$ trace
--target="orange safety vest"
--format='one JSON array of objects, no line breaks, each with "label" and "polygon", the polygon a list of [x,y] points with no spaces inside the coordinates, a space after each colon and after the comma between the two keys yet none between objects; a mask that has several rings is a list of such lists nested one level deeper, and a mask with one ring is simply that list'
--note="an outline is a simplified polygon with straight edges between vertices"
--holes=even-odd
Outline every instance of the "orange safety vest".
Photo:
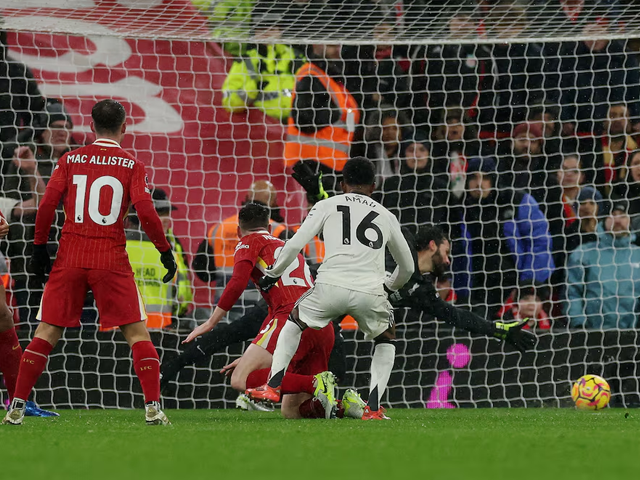
[{"label": "orange safety vest", "polygon": [[[313,263],[320,263],[324,260],[325,250],[324,242],[322,241],[316,236],[305,246],[303,251],[305,258],[309,260]],[[272,236],[279,238],[280,234],[288,228],[284,225],[280,224],[272,230]],[[300,225],[297,225],[289,229],[295,232],[299,231]]]},{"label": "orange safety vest", "polygon": [[[306,63],[297,71],[296,82],[307,76],[315,76],[324,85],[334,104],[340,108],[342,113],[339,120],[334,124],[322,128],[313,134],[302,133],[295,124],[292,115],[288,120],[287,136],[284,151],[285,165],[290,167],[302,160],[315,160],[337,171],[341,171],[349,157],[350,146],[353,140],[355,127],[360,121],[360,113],[357,102],[345,87],[331,78],[327,73],[312,63]],[[292,100],[294,106],[296,93],[294,89]]]},{"label": "orange safety vest", "polygon": [[[210,228],[207,234],[207,240],[214,253],[215,265],[217,269],[233,269],[235,248],[239,241],[237,232],[238,222],[238,215],[236,214],[223,220]],[[270,220],[270,224],[274,230],[280,227],[279,223]]]}]

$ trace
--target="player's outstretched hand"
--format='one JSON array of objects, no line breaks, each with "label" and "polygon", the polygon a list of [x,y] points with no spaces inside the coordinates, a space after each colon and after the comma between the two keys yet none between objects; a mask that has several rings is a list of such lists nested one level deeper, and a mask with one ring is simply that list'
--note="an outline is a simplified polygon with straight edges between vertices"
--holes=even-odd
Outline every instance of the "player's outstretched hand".
[{"label": "player's outstretched hand", "polygon": [[46,245],[36,245],[34,244],[31,258],[30,258],[28,266],[28,271],[34,275],[35,275],[38,280],[44,282],[46,275],[50,273],[51,269],[51,259]]},{"label": "player's outstretched hand", "polygon": [[294,165],[293,170],[292,177],[302,186],[309,196],[314,198],[319,201],[323,199],[328,198],[328,194],[325,192],[322,181],[322,173],[314,174],[313,170],[306,164],[301,162]]},{"label": "player's outstretched hand", "polygon": [[166,283],[170,282],[175,276],[177,271],[177,265],[172,248],[164,252],[161,252],[161,261],[164,267],[164,268],[168,270],[167,274],[163,278],[163,282]]},{"label": "player's outstretched hand", "polygon": [[266,276],[261,277],[258,282],[258,286],[263,292],[267,292],[279,281],[280,277],[271,277],[264,275]]},{"label": "player's outstretched hand", "polygon": [[496,330],[493,336],[510,344],[522,353],[533,348],[536,343],[536,336],[531,332],[523,329],[529,320],[527,317],[526,319],[519,321],[516,320],[508,322],[495,322]]},{"label": "player's outstretched hand", "polygon": [[210,331],[214,328],[215,324],[212,323],[210,319],[200,325],[193,330],[182,343],[183,344],[190,343],[199,336]]}]

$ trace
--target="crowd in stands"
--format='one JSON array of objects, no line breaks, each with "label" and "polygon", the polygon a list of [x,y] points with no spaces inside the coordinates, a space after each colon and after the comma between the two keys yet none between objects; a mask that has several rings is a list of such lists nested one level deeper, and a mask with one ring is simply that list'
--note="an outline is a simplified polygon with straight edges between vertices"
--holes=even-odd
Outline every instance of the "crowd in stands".
[{"label": "crowd in stands", "polygon": [[[340,171],[349,157],[365,156],[376,164],[379,185],[374,197],[398,216],[402,225],[410,229],[429,222],[448,226],[454,261],[451,274],[437,283],[449,300],[467,306],[487,318],[530,318],[529,328],[545,330],[555,326],[594,328],[634,328],[640,313],[640,175],[640,75],[637,51],[625,40],[596,40],[625,31],[618,15],[621,0],[484,0],[476,2],[404,2],[405,11],[398,13],[390,2],[297,0],[283,3],[236,0],[191,0],[208,16],[215,36],[226,36],[220,29],[237,29],[236,39],[248,32],[247,43],[226,43],[222,45],[235,60],[222,87],[222,106],[234,115],[255,107],[285,129],[284,163],[289,169],[302,165],[322,174],[326,191],[339,192]],[[71,119],[61,103],[43,99],[28,69],[10,59],[4,49],[6,36],[0,44],[0,81],[1,103],[2,181],[0,208],[11,220],[12,228],[5,254],[9,259],[22,319],[30,320],[42,288],[28,284],[23,259],[29,256],[36,206],[57,159],[74,145]],[[204,282],[219,282],[233,262],[215,249],[223,249],[223,233],[235,235],[234,216],[210,228],[194,257],[192,268]],[[434,13],[453,43],[400,45],[395,40],[427,26],[426,19]],[[363,11],[374,12],[366,26],[371,43],[340,45],[351,23]],[[271,207],[275,226],[282,222],[272,184],[254,184],[245,201],[259,201]],[[590,36],[586,40],[533,42],[516,39],[547,32],[552,24],[566,34]],[[315,27],[325,36],[334,27],[336,42],[299,45],[289,39],[310,34]],[[174,315],[183,310],[190,293],[176,285],[174,296],[181,292]],[[546,14],[531,22],[532,5]],[[166,212],[168,199],[159,193],[156,198]]]},{"label": "crowd in stands", "polygon": [[[640,276],[634,267],[617,268],[633,257],[640,220],[637,181],[640,176],[640,71],[637,52],[623,39],[599,40],[625,30],[619,14],[624,2],[592,0],[555,0],[528,2],[497,0],[472,2],[405,2],[405,12],[385,11],[385,3],[313,2],[255,3],[252,17],[257,45],[238,50],[236,64],[263,65],[265,81],[274,86],[271,56],[276,47],[259,43],[266,24],[271,39],[288,38],[287,56],[305,64],[297,70],[288,62],[275,85],[295,85],[281,90],[283,110],[276,114],[248,100],[244,108],[257,107],[286,125],[285,163],[289,168],[302,163],[323,174],[326,190],[338,191],[339,171],[350,156],[366,156],[376,163],[379,187],[374,197],[397,215],[403,225],[412,228],[425,223],[447,224],[453,243],[453,286],[457,301],[492,319],[528,310],[539,320],[530,326],[545,329],[554,324],[593,328],[634,327],[640,310],[635,286]],[[346,5],[370,11],[369,42],[358,47],[320,44],[300,46],[293,41],[304,29],[291,15],[302,19],[308,10],[326,8],[325,15],[314,14],[320,30],[345,31],[329,19],[328,9],[338,10]],[[400,44],[395,40],[409,37],[409,31],[430,15],[432,29],[441,19],[456,43]],[[586,36],[585,40],[531,42],[530,36],[547,34],[555,26],[566,36]],[[612,276],[609,283],[598,268]],[[358,16],[346,15],[345,25]]]}]

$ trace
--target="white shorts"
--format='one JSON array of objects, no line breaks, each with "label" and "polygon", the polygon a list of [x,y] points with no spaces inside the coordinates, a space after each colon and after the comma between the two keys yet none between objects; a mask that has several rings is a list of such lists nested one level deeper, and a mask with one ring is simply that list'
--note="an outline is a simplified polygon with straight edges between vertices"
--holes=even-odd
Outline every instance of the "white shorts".
[{"label": "white shorts", "polygon": [[320,283],[316,283],[314,287],[303,295],[297,302],[300,320],[310,327],[316,329],[323,328],[336,318],[346,314],[350,315],[357,321],[359,328],[365,335],[366,339],[374,339],[392,326],[394,321],[393,310],[385,295],[377,295],[360,292],[336,286]]}]

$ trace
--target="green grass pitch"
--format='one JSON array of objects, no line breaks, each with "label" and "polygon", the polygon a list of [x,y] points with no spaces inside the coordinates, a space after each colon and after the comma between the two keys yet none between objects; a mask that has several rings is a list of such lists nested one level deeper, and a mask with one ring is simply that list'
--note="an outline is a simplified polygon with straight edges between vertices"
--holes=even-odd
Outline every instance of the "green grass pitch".
[{"label": "green grass pitch", "polygon": [[595,414],[561,409],[396,410],[389,411],[392,422],[365,422],[353,420],[326,421],[322,420],[285,421],[276,414],[227,410],[194,410],[166,411],[173,424],[168,427],[149,427],[144,424],[142,411],[88,410],[61,411],[62,417],[55,419],[27,418],[22,427],[0,426],[0,479],[90,480],[163,479],[341,479],[408,479],[419,475],[425,479],[581,479],[590,478],[631,479],[640,473],[640,412],[631,411],[627,419],[624,410],[610,409]]}]

